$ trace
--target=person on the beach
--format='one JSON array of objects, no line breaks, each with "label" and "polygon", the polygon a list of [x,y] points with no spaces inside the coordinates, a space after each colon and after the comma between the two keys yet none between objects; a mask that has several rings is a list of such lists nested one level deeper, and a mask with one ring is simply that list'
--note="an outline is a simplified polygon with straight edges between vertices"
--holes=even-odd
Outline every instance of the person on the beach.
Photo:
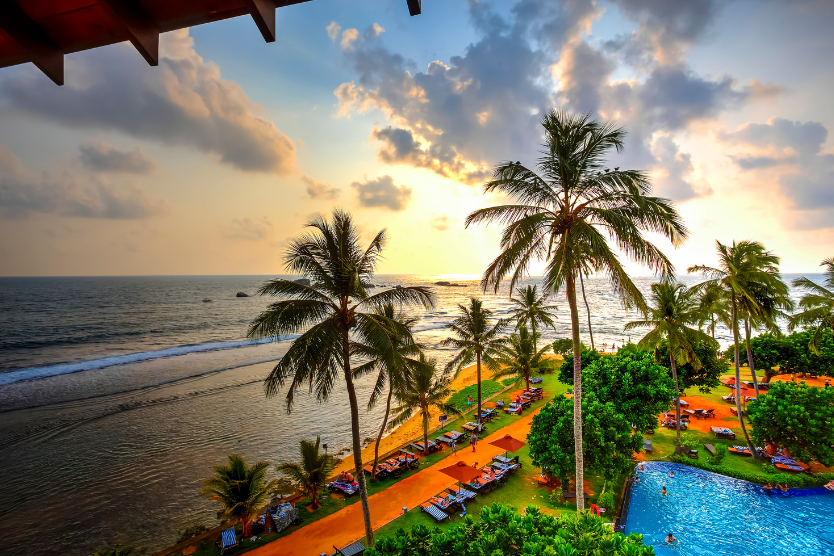
[{"label": "person on the beach", "polygon": [[467,395],[467,403],[468,407],[472,405],[473,400],[470,394],[468,397]]},{"label": "person on the beach", "polygon": [[665,539],[666,543],[671,545],[677,542],[677,540],[671,532],[670,532]]},{"label": "person on the beach", "polygon": [[345,482],[345,472],[343,471],[341,472],[340,472],[336,479],[336,482],[340,482],[341,483]]},{"label": "person on the beach", "polygon": [[473,433],[470,438],[470,443],[472,447],[472,451],[474,452],[476,451],[477,437],[475,433]]},{"label": "person on the beach", "polygon": [[451,445],[452,454],[455,454],[456,456],[456,442],[452,442]]},{"label": "person on the beach", "polygon": [[665,497],[667,494],[667,490],[665,485],[663,485],[662,488],[662,493]]},{"label": "person on the beach", "polygon": [[473,463],[473,468],[477,469],[478,467],[478,462],[474,462],[476,463]]}]

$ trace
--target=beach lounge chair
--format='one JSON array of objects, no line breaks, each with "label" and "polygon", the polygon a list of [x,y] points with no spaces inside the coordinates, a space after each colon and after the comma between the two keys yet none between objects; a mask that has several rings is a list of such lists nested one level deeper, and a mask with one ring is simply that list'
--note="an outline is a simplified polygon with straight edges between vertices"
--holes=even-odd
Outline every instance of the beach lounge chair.
[{"label": "beach lounge chair", "polygon": [[426,502],[420,505],[422,511],[426,512],[431,516],[439,523],[446,519],[451,520],[451,517],[440,509],[435,506],[430,502]]},{"label": "beach lounge chair", "polygon": [[523,409],[523,406],[515,403],[516,402],[512,402],[504,408],[504,411],[511,414],[520,415]]},{"label": "beach lounge chair", "polygon": [[224,530],[221,534],[220,551],[222,555],[225,551],[237,546],[238,544],[236,533],[234,527]]},{"label": "beach lounge chair", "polygon": [[686,401],[682,399],[679,399],[681,408],[687,408],[689,407],[689,403]]},{"label": "beach lounge chair", "polygon": [[735,403],[735,398],[733,395],[730,395],[726,396],[722,396],[722,400],[723,400],[728,403]]},{"label": "beach lounge chair", "polygon": [[456,485],[448,487],[449,492],[458,497],[458,499],[463,500],[473,499],[473,498],[477,497],[477,494],[462,487]]},{"label": "beach lounge chair", "polygon": [[718,438],[729,439],[735,439],[736,437],[735,433],[731,430],[727,428],[721,427],[711,427],[710,429]]},{"label": "beach lounge chair", "polygon": [[714,445],[710,444],[704,444],[704,448],[712,455],[715,455],[715,450]]},{"label": "beach lounge chair", "polygon": [[464,434],[454,430],[444,433],[444,437],[445,437],[456,443],[459,443],[464,440]]},{"label": "beach lounge chair", "polygon": [[[567,500],[574,501],[575,503],[576,497],[575,490],[571,489],[568,491],[564,491],[563,489],[563,497]],[[585,501],[588,501],[590,497],[588,493],[583,492],[583,497]]]},{"label": "beach lounge chair", "polygon": [[644,439],[643,446],[644,451],[647,452],[652,452],[652,441],[647,439]]},{"label": "beach lounge chair", "polygon": [[744,446],[732,446],[728,448],[730,454],[738,455],[744,457],[751,457],[751,453],[748,447]]},{"label": "beach lounge chair", "polygon": [[341,549],[339,549],[334,546],[334,549],[336,549],[336,553],[342,556],[358,556],[364,553],[366,549],[361,542],[358,541]]},{"label": "beach lounge chair", "polygon": [[503,400],[500,400],[495,402],[497,408],[503,409],[505,406],[505,404]]},{"label": "beach lounge chair", "polygon": [[530,379],[530,383],[533,384],[538,384],[543,382],[543,377],[535,377]]},{"label": "beach lounge chair", "polygon": [[459,503],[457,497],[451,494],[441,493],[430,499],[429,502],[442,510],[447,511],[455,505]]},{"label": "beach lounge chair", "polygon": [[472,422],[468,422],[460,427],[464,430],[471,433],[479,433],[483,431],[483,425]]},{"label": "beach lounge chair", "polygon": [[[443,449],[443,444],[438,444],[430,440],[428,442],[428,449],[429,453],[434,453]],[[424,449],[422,440],[418,442],[412,443],[409,446],[415,449],[418,453],[422,455]]]},{"label": "beach lounge chair", "polygon": [[699,417],[699,415],[695,410],[685,409],[681,411],[687,415],[692,416]]},{"label": "beach lounge chair", "polygon": [[704,418],[715,418],[715,414],[714,412],[715,410],[711,408],[712,409],[705,410],[702,414]]}]

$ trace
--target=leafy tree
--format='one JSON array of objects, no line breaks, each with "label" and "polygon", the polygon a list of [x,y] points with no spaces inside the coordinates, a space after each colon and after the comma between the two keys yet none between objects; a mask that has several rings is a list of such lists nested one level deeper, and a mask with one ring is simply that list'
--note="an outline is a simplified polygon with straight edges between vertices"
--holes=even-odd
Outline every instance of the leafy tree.
[{"label": "leafy tree", "polygon": [[536,284],[525,288],[517,288],[518,298],[511,298],[513,306],[510,310],[510,315],[516,322],[517,329],[529,323],[532,335],[535,339],[533,346],[537,351],[538,327],[544,325],[555,329],[555,317],[556,306],[547,304],[548,297],[546,294],[539,296]]},{"label": "leafy tree", "polygon": [[502,347],[497,359],[501,367],[493,373],[493,378],[496,379],[507,376],[517,376],[517,382],[524,380],[529,390],[530,384],[530,378],[534,372],[540,372],[544,367],[544,354],[552,347],[548,344],[540,350],[536,351],[536,341],[539,335],[529,333],[526,326],[520,326],[518,334],[511,335],[509,342]]},{"label": "leafy tree", "polygon": [[257,462],[251,466],[247,465],[243,457],[233,453],[229,458],[229,466],[214,466],[215,476],[206,480],[200,494],[210,499],[222,503],[225,518],[241,520],[243,537],[247,537],[249,533],[249,525],[256,516],[258,512],[268,499],[272,490],[276,484],[276,480],[268,481],[266,474],[270,464],[266,461]]},{"label": "leafy tree", "polygon": [[459,416],[462,412],[446,401],[451,395],[451,378],[447,373],[435,378],[437,371],[437,362],[421,353],[418,362],[413,366],[410,380],[403,385],[402,389],[396,391],[396,396],[399,406],[392,409],[391,413],[397,416],[392,421],[391,426],[395,427],[403,423],[412,417],[416,411],[422,422],[424,446],[424,455],[428,455],[428,430],[430,426],[431,418],[430,410],[433,406],[442,412]]},{"label": "leafy tree", "polygon": [[[573,354],[565,356],[564,361],[560,367],[558,380],[564,384],[573,385],[574,375],[574,358]],[[582,369],[584,369],[593,362],[601,358],[601,354],[595,350],[585,349],[581,352],[580,364]]]},{"label": "leafy tree", "polygon": [[484,193],[498,193],[512,198],[516,203],[477,210],[467,217],[466,225],[495,222],[503,225],[501,252],[485,271],[481,286],[498,290],[502,281],[510,275],[510,289],[526,276],[534,262],[545,260],[544,287],[548,293],[565,292],[570,311],[574,359],[574,441],[576,448],[577,499],[579,510],[584,507],[581,489],[583,473],[582,426],[581,355],[576,285],[580,274],[592,271],[608,277],[614,290],[626,307],[646,308],[642,295],[621,264],[620,253],[664,275],[673,272],[673,265],[661,251],[644,237],[644,232],[658,233],[678,247],[689,234],[672,202],[652,195],[648,177],[641,171],[604,168],[611,149],[621,152],[626,134],[625,129],[591,119],[588,115],[573,116],[553,109],[541,118],[545,134],[544,148],[534,170],[512,161],[499,164],[494,170],[493,179],[484,185]]},{"label": "leafy tree", "polygon": [[[818,333],[814,330],[799,331],[786,336],[780,336],[770,333],[764,333],[752,338],[750,343],[754,356],[766,374],[765,382],[769,382],[772,377],[780,374],[801,373],[812,372],[824,375],[834,375],[834,336],[830,330],[825,329]],[[816,346],[819,353],[814,353],[810,345],[817,333]],[[731,346],[725,351],[725,357],[730,357],[735,347]]]},{"label": "leafy tree", "polygon": [[718,323],[723,324],[731,329],[729,300],[724,291],[718,284],[712,284],[701,289],[698,309],[699,317],[699,330],[705,323],[709,323],[707,327],[707,331],[714,340],[715,337],[715,330]]},{"label": "leafy tree", "polygon": [[[696,341],[692,343],[694,353],[700,363],[700,367],[696,368],[691,361],[677,367],[679,382],[683,391],[692,388],[696,388],[703,393],[707,393],[720,386],[720,376],[728,370],[727,362],[719,358],[720,350],[720,345],[717,341],[711,339],[703,341]],[[656,352],[658,363],[670,369],[671,376],[671,368],[669,356],[668,341],[663,341]]]},{"label": "leafy tree", "polygon": [[697,341],[710,341],[709,336],[691,327],[698,321],[697,304],[694,291],[688,289],[681,283],[665,280],[651,285],[651,305],[645,315],[644,320],[628,322],[623,329],[628,330],[643,327],[652,329],[638,342],[637,346],[653,350],[657,359],[660,348],[665,341],[673,381],[675,386],[676,434],[676,454],[681,453],[680,424],[680,392],[677,369],[677,365],[689,364],[695,369],[700,369],[702,365],[695,352],[693,343]]},{"label": "leafy tree", "polygon": [[130,555],[133,551],[133,547],[122,547],[116,546],[115,548],[92,552],[91,556],[126,556]]},{"label": "leafy tree", "polygon": [[810,341],[809,345],[814,354],[819,354],[819,341],[824,329],[834,331],[834,257],[823,260],[820,266],[825,267],[824,285],[819,285],[804,276],[793,281],[793,286],[807,291],[800,301],[799,305],[802,311],[792,317],[788,327],[792,330],[801,325],[811,326],[815,327],[815,332]]},{"label": "leafy tree", "polygon": [[590,512],[557,516],[543,513],[535,506],[528,506],[522,515],[515,509],[498,503],[481,508],[480,521],[468,516],[459,524],[445,529],[416,525],[409,531],[398,529],[394,535],[381,538],[375,548],[366,551],[366,556],[478,556],[489,555],[516,556],[527,555],[560,556],[589,555],[593,554],[617,556],[648,556],[654,554],[653,547],[643,545],[642,535],[614,533],[604,520]]},{"label": "leafy tree", "polygon": [[[571,338],[565,338],[563,339],[558,339],[552,343],[553,349],[555,354],[563,355],[572,354],[573,343]],[[588,348],[583,346],[582,351]]]},{"label": "leafy tree", "polygon": [[282,279],[271,280],[260,287],[259,294],[287,298],[272,304],[253,321],[248,332],[249,337],[273,337],[301,333],[265,380],[265,392],[268,397],[275,396],[284,382],[289,382],[286,396],[287,410],[291,410],[295,391],[307,385],[320,402],[327,401],[340,375],[345,382],[349,402],[353,452],[365,525],[366,538],[372,546],[373,536],[365,480],[362,469],[359,411],[354,382],[356,375],[351,363],[352,355],[361,349],[383,355],[384,359],[393,360],[395,356],[388,331],[398,329],[402,335],[409,334],[399,324],[373,311],[387,304],[433,306],[434,298],[431,290],[421,287],[393,288],[371,296],[367,291],[387,241],[386,230],[380,230],[365,250],[360,247],[359,234],[350,215],[335,209],[330,222],[317,215],[306,225],[314,231],[291,241],[284,258],[286,269],[309,280],[310,286]]},{"label": "leafy tree", "polygon": [[500,337],[506,326],[506,322],[499,319],[492,323],[493,314],[491,310],[484,308],[482,300],[472,297],[468,306],[458,304],[461,315],[446,326],[456,335],[445,339],[442,343],[443,346],[451,346],[459,352],[446,366],[446,372],[452,371],[456,374],[469,364],[476,363],[477,388],[477,414],[480,420],[482,399],[481,384],[481,366],[482,362],[493,372],[498,370],[499,366],[495,358],[499,355],[501,346],[505,343],[505,339]]},{"label": "leafy tree", "polygon": [[320,437],[317,437],[316,442],[301,440],[300,445],[301,463],[283,463],[278,466],[277,470],[287,476],[301,492],[311,500],[313,511],[321,506],[318,497],[319,490],[326,487],[327,480],[335,467],[335,460],[332,456],[319,452]]},{"label": "leafy tree", "polygon": [[777,268],[780,258],[765,250],[762,243],[746,240],[727,246],[716,240],[717,253],[719,259],[717,268],[700,265],[690,267],[687,271],[706,274],[710,279],[700,284],[695,288],[721,287],[730,300],[731,316],[731,326],[735,346],[734,353],[734,362],[736,378],[736,391],[735,396],[739,423],[747,444],[754,458],[761,459],[751,441],[744,423],[740,391],[741,382],[740,373],[739,320],[743,318],[743,311],[762,315],[765,310],[760,303],[760,295],[763,288],[774,290],[778,287],[774,283],[780,280]]},{"label": "leafy tree", "polygon": [[[583,402],[583,454],[588,470],[602,475],[610,480],[631,469],[630,457],[642,447],[642,433],[654,426],[657,414],[665,410],[674,395],[675,387],[665,368],[654,362],[652,356],[648,352],[622,351],[618,354],[599,358],[582,371],[583,389],[586,393]],[[531,456],[535,465],[546,468],[566,484],[569,476],[575,467],[575,454],[572,433],[572,402],[561,395],[545,405],[533,419],[528,441]],[[632,434],[632,424],[636,430]]]},{"label": "leafy tree", "polygon": [[825,389],[787,382],[775,382],[770,387],[767,394],[751,401],[748,405],[749,418],[753,428],[753,437],[758,443],[771,442],[789,449],[793,456],[800,460],[807,461],[812,458],[827,466],[834,466],[834,405],[834,388]]}]

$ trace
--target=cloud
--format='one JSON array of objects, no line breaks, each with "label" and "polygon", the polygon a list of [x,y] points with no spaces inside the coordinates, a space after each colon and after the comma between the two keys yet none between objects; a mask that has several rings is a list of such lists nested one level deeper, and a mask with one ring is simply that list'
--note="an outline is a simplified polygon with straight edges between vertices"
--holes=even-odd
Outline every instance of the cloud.
[{"label": "cloud", "polygon": [[306,185],[306,191],[311,198],[333,199],[340,193],[339,189],[332,186],[331,184],[315,180],[307,176],[302,176],[301,179]]},{"label": "cloud", "polygon": [[822,146],[827,141],[828,131],[820,122],[803,122],[793,121],[781,118],[771,118],[766,124],[746,123],[733,132],[720,132],[718,136],[719,140],[729,143],[747,145],[762,148],[771,147],[781,149],[788,148],[797,153],[806,156],[820,153]]},{"label": "cloud", "polygon": [[358,39],[359,34],[357,29],[353,28],[343,31],[340,45],[343,51],[353,50],[354,44]]},{"label": "cloud", "polygon": [[80,147],[80,160],[85,167],[93,171],[104,172],[118,172],[138,174],[146,174],[151,172],[156,166],[153,160],[148,157],[139,146],[132,151],[122,151],[103,143],[89,143]]},{"label": "cloud", "polygon": [[332,21],[326,28],[327,33],[330,39],[335,42],[338,37],[341,27],[336,21]]},{"label": "cloud", "polygon": [[730,155],[731,160],[737,164],[742,170],[747,170],[771,168],[777,166],[793,164],[798,163],[798,157],[792,156],[779,157],[765,156],[736,156]]},{"label": "cloud", "polygon": [[452,222],[456,221],[456,219],[452,218],[445,214],[437,216],[433,216],[430,222],[431,227],[432,227],[439,231],[444,231],[448,230]]},{"label": "cloud", "polygon": [[272,123],[259,115],[262,109],[251,101],[241,87],[232,81],[223,79],[217,66],[204,60],[195,51],[187,29],[160,35],[160,68],[149,67],[128,44],[104,49],[95,49],[71,63],[83,66],[67,72],[69,83],[63,87],[45,87],[35,70],[18,79],[2,81],[0,95],[11,107],[69,127],[119,132],[135,138],[153,141],[166,145],[193,148],[215,157],[219,162],[243,171],[288,174],[296,172],[296,153],[294,143]]},{"label": "cloud", "polygon": [[385,175],[373,180],[368,180],[364,183],[354,182],[350,185],[357,190],[360,205],[364,207],[375,207],[386,208],[393,211],[399,211],[405,209],[411,199],[412,192],[412,188],[403,185],[399,186],[394,184],[393,179],[390,175]]},{"label": "cloud", "polygon": [[691,160],[691,155],[687,153],[681,153],[678,145],[669,136],[660,136],[653,143],[652,152],[656,157],[657,165],[661,170],[661,176],[655,180],[655,190],[658,195],[678,201],[684,201],[709,194],[713,191],[707,185],[702,185],[698,187],[692,182],[691,177],[694,170]]},{"label": "cloud", "polygon": [[272,228],[271,222],[265,217],[257,219],[247,218],[240,219],[233,219],[231,224],[226,231],[225,236],[229,239],[240,241],[260,241],[266,239]]}]

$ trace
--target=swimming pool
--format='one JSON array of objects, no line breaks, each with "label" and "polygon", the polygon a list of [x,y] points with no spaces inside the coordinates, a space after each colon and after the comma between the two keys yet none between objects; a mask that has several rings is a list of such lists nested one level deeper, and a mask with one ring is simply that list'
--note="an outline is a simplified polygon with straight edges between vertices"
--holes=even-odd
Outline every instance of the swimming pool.
[{"label": "swimming pool", "polygon": [[[758,485],[674,463],[648,462],[644,466],[645,471],[635,473],[640,480],[634,482],[625,527],[626,534],[634,532],[644,535],[644,543],[653,546],[657,555],[700,555],[811,556],[834,555],[834,493],[823,489],[798,489],[787,494],[778,493],[766,494]],[[673,547],[665,544],[665,537],[671,532],[679,541]],[[668,494],[664,496],[661,491],[665,484]],[[668,476],[672,470],[675,477]]]}]

